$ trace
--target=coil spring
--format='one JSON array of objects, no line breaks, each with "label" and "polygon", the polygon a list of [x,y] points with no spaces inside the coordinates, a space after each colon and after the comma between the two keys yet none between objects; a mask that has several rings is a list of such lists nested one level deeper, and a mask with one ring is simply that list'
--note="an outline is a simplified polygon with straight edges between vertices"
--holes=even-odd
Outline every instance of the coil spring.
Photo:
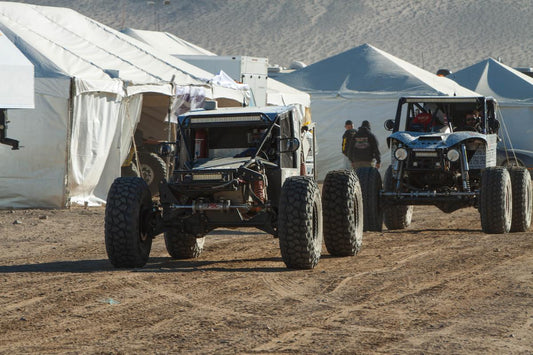
[{"label": "coil spring", "polygon": [[252,183],[252,188],[255,195],[263,202],[265,202],[265,191],[264,187],[265,185],[263,180],[257,180]]}]

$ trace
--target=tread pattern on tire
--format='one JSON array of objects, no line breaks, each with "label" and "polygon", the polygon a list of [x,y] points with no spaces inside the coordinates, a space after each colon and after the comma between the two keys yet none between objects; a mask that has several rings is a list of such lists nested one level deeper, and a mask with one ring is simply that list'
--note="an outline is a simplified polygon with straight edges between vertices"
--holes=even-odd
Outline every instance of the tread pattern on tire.
[{"label": "tread pattern on tire", "polygon": [[[399,230],[407,228],[411,223],[413,211],[413,205],[383,205],[383,217],[384,223],[388,230]],[[386,171],[384,179],[384,187],[385,191],[393,191],[392,167],[390,165]]]},{"label": "tread pattern on tire", "polygon": [[357,254],[361,247],[363,235],[363,199],[360,185],[357,176],[353,170],[339,170],[329,172],[324,180],[322,193],[323,221],[324,228],[323,232],[325,244],[329,253],[334,256],[352,256]]},{"label": "tread pattern on tire", "polygon": [[364,218],[363,231],[382,231],[383,223],[383,211],[380,204],[379,194],[382,187],[382,182],[380,174],[376,168],[370,167],[357,168],[356,173],[358,177],[362,192],[364,206],[363,211]]},{"label": "tread pattern on tire", "polygon": [[142,214],[151,208],[151,196],[147,184],[141,178],[135,177],[123,177],[115,179],[108,193],[105,214],[105,237],[106,251],[109,259],[114,266],[120,268],[132,268],[141,267],[145,265],[149,257],[152,243],[152,238],[148,237],[143,240],[141,239],[142,221]]},{"label": "tread pattern on tire", "polygon": [[278,220],[279,238],[280,249],[283,260],[287,267],[297,269],[311,269],[316,266],[320,258],[323,238],[322,231],[322,208],[319,189],[313,178],[305,176],[288,177],[283,184],[280,200]]},{"label": "tread pattern on tire", "polygon": [[[510,197],[506,195],[512,187],[508,170],[502,167],[491,167],[486,169],[482,172],[479,208],[480,214],[481,224],[483,232],[491,234],[500,234],[510,232],[511,215],[507,221],[505,211],[505,206],[506,198],[512,199],[512,192]],[[512,200],[509,202],[512,204]]]},{"label": "tread pattern on tire", "polygon": [[164,236],[166,248],[170,256],[175,259],[183,259],[196,258],[200,256],[202,252],[205,239],[205,237],[198,238],[195,236],[190,234],[178,232],[165,232]]},{"label": "tread pattern on tire", "polygon": [[524,232],[530,229],[532,214],[532,201],[533,197],[531,181],[531,176],[529,172],[525,167],[518,166],[508,167],[511,180],[512,190],[512,199],[513,203],[512,216],[512,220],[510,232]]}]

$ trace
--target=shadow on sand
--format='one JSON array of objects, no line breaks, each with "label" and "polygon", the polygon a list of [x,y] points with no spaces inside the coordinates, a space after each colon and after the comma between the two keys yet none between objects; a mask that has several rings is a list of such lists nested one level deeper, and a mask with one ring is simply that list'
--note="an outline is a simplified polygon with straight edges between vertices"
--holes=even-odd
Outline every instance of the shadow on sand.
[{"label": "shadow on sand", "polygon": [[[46,263],[28,264],[12,265],[0,266],[0,274],[21,273],[83,273],[102,272],[119,271],[124,270],[132,272],[204,272],[208,271],[223,272],[273,272],[288,271],[280,257],[268,258],[246,259],[224,260],[174,260],[169,257],[152,257],[143,268],[129,268],[122,269],[114,268],[107,259],[91,260],[65,261],[58,261]],[[279,267],[254,267],[253,263],[263,263],[266,262],[275,262],[279,263]],[[243,268],[242,263],[245,263],[249,266]]]}]

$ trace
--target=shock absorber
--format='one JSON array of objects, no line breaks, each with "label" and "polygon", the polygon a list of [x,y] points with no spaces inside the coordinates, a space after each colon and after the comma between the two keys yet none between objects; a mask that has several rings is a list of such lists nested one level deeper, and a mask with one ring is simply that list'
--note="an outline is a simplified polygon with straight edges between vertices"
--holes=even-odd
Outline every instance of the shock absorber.
[{"label": "shock absorber", "polygon": [[464,191],[469,192],[470,190],[469,175],[469,164],[468,164],[466,148],[465,144],[461,144],[461,174],[463,185],[463,189]]}]

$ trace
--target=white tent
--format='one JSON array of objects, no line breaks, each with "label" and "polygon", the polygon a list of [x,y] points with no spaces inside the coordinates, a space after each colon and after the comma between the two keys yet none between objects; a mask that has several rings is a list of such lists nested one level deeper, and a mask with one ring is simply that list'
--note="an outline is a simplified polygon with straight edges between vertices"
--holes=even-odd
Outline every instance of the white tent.
[{"label": "white tent", "polygon": [[9,40],[0,30],[0,76],[1,80],[0,85],[0,109],[15,108],[34,108],[34,68],[32,64]]},{"label": "white tent", "polygon": [[232,101],[238,105],[248,93],[210,84],[211,74],[170,56],[69,9],[39,6],[0,1],[0,29],[35,66],[35,110],[20,110],[8,113],[11,119],[10,134],[20,140],[23,148],[14,152],[0,146],[0,156],[3,166],[0,176],[0,207],[63,207],[70,201],[80,203],[100,203],[105,201],[108,189],[114,178],[120,175],[120,166],[129,149],[132,133],[141,116],[140,125],[159,126],[154,130],[163,134],[164,120],[172,97],[176,91]]},{"label": "white tent", "polygon": [[[183,40],[172,34],[165,32],[152,31],[126,28],[122,32],[168,54],[175,56],[188,55],[198,55],[215,56],[216,54]],[[298,104],[306,108],[310,107],[310,96],[305,92],[293,88],[273,79],[267,78],[267,105],[281,105]]]},{"label": "white tent", "polygon": [[514,148],[529,150],[533,150],[533,78],[522,73],[491,58],[489,58],[471,66],[463,69],[449,76],[454,80],[461,85],[486,96],[492,96],[498,100],[502,114],[503,120],[502,125],[504,130],[499,133],[504,139],[508,139],[504,129],[507,128]]},{"label": "white tent", "polygon": [[296,88],[310,93],[312,98],[311,107],[313,119],[317,124],[317,140],[320,148],[317,161],[319,179],[323,179],[328,171],[347,167],[347,163],[341,152],[341,138],[344,132],[344,122],[349,119],[353,121],[356,129],[365,119],[371,123],[372,130],[378,139],[382,156],[382,169],[387,168],[389,160],[386,139],[390,132],[386,131],[383,126],[385,120],[394,118],[399,97],[411,95],[446,95],[469,96],[476,94],[460,86],[452,80],[435,75],[389,54],[368,44],[365,44],[315,63],[297,71],[279,76],[278,80]]}]

